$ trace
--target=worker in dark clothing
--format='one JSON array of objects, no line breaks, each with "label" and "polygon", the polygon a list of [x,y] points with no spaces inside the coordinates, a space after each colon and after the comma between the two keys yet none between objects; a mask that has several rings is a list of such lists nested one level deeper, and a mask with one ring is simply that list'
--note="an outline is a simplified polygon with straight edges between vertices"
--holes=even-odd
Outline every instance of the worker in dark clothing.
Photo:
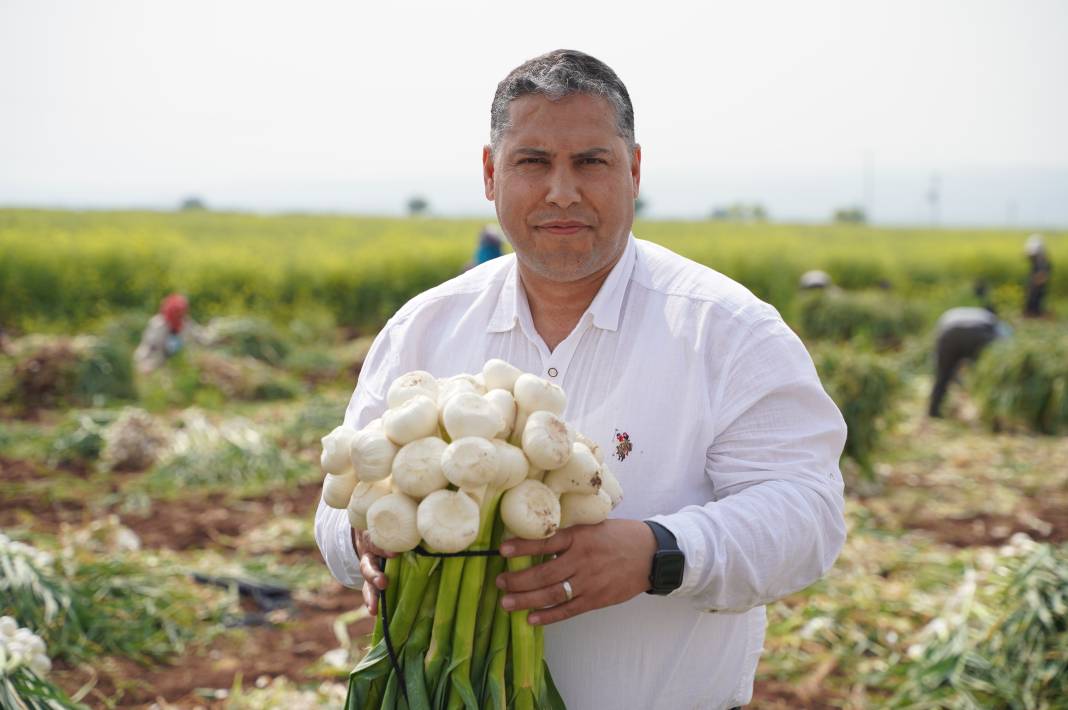
[{"label": "worker in dark clothing", "polygon": [[1030,261],[1030,268],[1028,280],[1024,315],[1030,317],[1041,317],[1044,313],[1044,302],[1051,270],[1051,264],[1046,251],[1044,242],[1040,234],[1032,234],[1028,239],[1025,245],[1025,251]]},{"label": "worker in dark clothing", "polygon": [[473,259],[464,266],[463,272],[502,255],[503,237],[499,227],[495,224],[487,224],[480,232]]},{"label": "worker in dark clothing", "polygon": [[959,307],[948,310],[939,319],[936,325],[936,377],[930,398],[929,413],[930,417],[940,417],[941,405],[949,385],[964,362],[976,360],[983,349],[994,340],[1009,335],[1011,331],[996,315],[992,306],[982,307]]}]

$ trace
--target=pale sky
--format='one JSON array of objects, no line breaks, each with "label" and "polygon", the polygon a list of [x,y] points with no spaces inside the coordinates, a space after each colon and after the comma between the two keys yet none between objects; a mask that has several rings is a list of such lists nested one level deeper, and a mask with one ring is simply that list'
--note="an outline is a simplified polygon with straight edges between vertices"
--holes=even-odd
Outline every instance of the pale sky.
[{"label": "pale sky", "polygon": [[480,150],[488,135],[488,109],[496,83],[513,67],[529,57],[560,47],[581,49],[609,63],[628,86],[635,108],[638,141],[643,145],[643,191],[653,217],[700,217],[733,200],[758,200],[783,219],[820,219],[844,204],[867,201],[877,221],[922,223],[932,218],[924,196],[938,174],[941,222],[950,223],[1068,225],[1068,2],[1062,0],[679,2],[322,2],[93,0],[0,0],[0,204],[171,207],[187,194],[199,194],[213,206],[246,209],[400,213],[409,194],[422,193],[438,214],[492,214],[481,193]]}]

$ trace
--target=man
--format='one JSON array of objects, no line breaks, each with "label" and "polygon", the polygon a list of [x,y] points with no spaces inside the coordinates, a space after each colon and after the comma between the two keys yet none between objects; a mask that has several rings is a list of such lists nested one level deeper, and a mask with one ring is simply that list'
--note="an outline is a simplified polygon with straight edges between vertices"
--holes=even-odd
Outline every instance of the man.
[{"label": "man", "polygon": [[1008,335],[1008,329],[991,309],[975,307],[958,307],[947,310],[936,323],[936,375],[929,402],[929,417],[941,418],[941,406],[949,387],[963,363],[976,361],[984,348],[997,339]]},{"label": "man", "polygon": [[994,306],[989,297],[989,285],[981,279],[976,282],[974,290],[976,296],[983,305],[979,307],[958,307],[949,309],[940,316],[935,329],[935,356],[936,374],[930,398],[928,414],[933,418],[941,417],[941,406],[949,386],[964,363],[976,361],[985,347],[996,340],[1011,335],[1011,328],[999,319]]},{"label": "man", "polygon": [[[640,182],[641,150],[634,140],[633,112],[626,88],[608,66],[578,51],[558,50],[524,63],[499,83],[491,111],[491,143],[483,149],[484,190],[515,253],[489,262],[413,299],[390,320],[372,348],[346,415],[346,423],[359,428],[381,414],[390,380],[407,371],[424,368],[438,376],[479,371],[484,361],[495,356],[561,385],[569,396],[564,418],[616,456],[610,462],[625,491],[623,502],[604,524],[568,528],[543,541],[514,540],[501,545],[504,555],[554,554],[556,558],[523,572],[501,574],[505,609],[531,608],[530,623],[545,625],[545,657],[563,697],[571,710],[727,708],[748,702],[765,630],[764,604],[812,584],[832,565],[844,540],[842,481],[837,464],[846,435],[841,415],[822,389],[807,352],[774,310],[732,280],[630,234]],[[363,575],[365,601],[374,608],[374,590],[386,585],[365,535],[357,536],[354,553],[346,513],[319,506],[316,537],[334,576],[351,586]]]},{"label": "man", "polygon": [[1051,266],[1042,236],[1036,233],[1029,236],[1025,244],[1025,252],[1030,262],[1024,315],[1030,317],[1041,317],[1044,313],[1044,302],[1051,271]]}]

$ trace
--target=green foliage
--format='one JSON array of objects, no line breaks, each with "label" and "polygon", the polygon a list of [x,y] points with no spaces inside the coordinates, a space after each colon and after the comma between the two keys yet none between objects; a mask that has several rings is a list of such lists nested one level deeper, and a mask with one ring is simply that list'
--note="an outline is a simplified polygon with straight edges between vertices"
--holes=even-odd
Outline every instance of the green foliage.
[{"label": "green foliage", "polygon": [[280,333],[271,323],[261,318],[241,317],[225,317],[214,319],[211,323],[209,329],[213,347],[235,356],[254,358],[272,365],[279,365],[289,352],[289,347]]},{"label": "green foliage", "polygon": [[408,199],[406,204],[409,214],[414,216],[424,214],[429,208],[429,201],[423,196],[416,195]]},{"label": "green foliage", "polygon": [[104,338],[96,338],[87,348],[85,356],[78,361],[74,393],[75,401],[96,406],[131,400],[136,397],[132,363],[132,351],[124,347],[120,341],[115,341]]},{"label": "green foliage", "polygon": [[133,351],[125,349],[118,342],[93,336],[65,337],[31,336],[15,342],[14,353],[8,376],[14,380],[9,386],[3,388],[5,399],[25,411],[44,407],[83,406],[98,406],[130,400],[136,396],[130,357]]},{"label": "green foliage", "polygon": [[903,678],[890,707],[909,708],[1068,708],[1068,548],[1037,544],[1029,555],[1007,560],[1003,569],[984,590],[976,590],[974,583],[965,582],[950,621],[928,627],[930,639],[915,648],[913,662],[895,669]]},{"label": "green foliage", "polygon": [[298,482],[308,474],[319,475],[315,468],[299,462],[267,440],[255,429],[242,419],[230,419],[216,426],[199,414],[188,415],[183,428],[177,433],[172,455],[151,470],[139,483],[152,494],[175,494],[191,487],[249,491],[255,491]]},{"label": "green foliage", "polygon": [[53,441],[53,436],[51,431],[34,422],[9,419],[0,424],[0,456],[16,459],[30,459],[38,461],[47,460]]},{"label": "green foliage", "polygon": [[94,324],[91,332],[99,332],[103,339],[132,353],[139,344],[142,335],[150,317],[147,312],[127,311],[105,318],[100,324]]},{"label": "green foliage", "polygon": [[296,461],[280,450],[270,447],[250,452],[232,444],[227,444],[205,453],[187,453],[174,458],[153,470],[143,483],[154,493],[176,492],[189,487],[259,489],[298,482],[311,468]]},{"label": "green foliage", "polygon": [[758,203],[735,202],[728,205],[714,208],[711,214],[712,220],[739,222],[766,222],[768,218],[768,213],[765,207]]},{"label": "green foliage", "polygon": [[196,196],[189,196],[182,200],[179,206],[179,210],[189,212],[204,211],[208,209],[207,205],[203,198]]},{"label": "green foliage", "polygon": [[71,464],[91,465],[99,459],[104,447],[104,429],[117,418],[118,412],[113,410],[92,410],[78,413],[71,416],[58,428],[52,441],[47,462],[52,466]]},{"label": "green foliage", "polygon": [[805,294],[799,305],[799,324],[803,336],[808,339],[843,341],[859,339],[880,348],[892,348],[900,346],[906,337],[919,331],[924,323],[920,310],[906,302],[884,293],[873,292],[855,293],[829,290]]},{"label": "green foliage", "polygon": [[[15,401],[15,390],[19,383],[16,379],[15,366],[15,359],[0,351],[0,403],[9,403]],[[0,432],[1,438],[4,432]]]},{"label": "green foliage", "polygon": [[837,223],[856,224],[865,224],[867,221],[867,216],[865,211],[862,207],[856,206],[838,208],[832,213],[833,221]]},{"label": "green foliage", "polygon": [[268,401],[290,399],[298,395],[300,391],[299,386],[288,379],[274,378],[267,378],[263,382],[257,383],[249,398],[262,401]]},{"label": "green foliage", "polygon": [[199,601],[183,583],[184,579],[178,571],[144,567],[126,558],[79,556],[72,551],[69,558],[57,560],[46,554],[30,554],[0,540],[0,613],[11,615],[20,623],[42,636],[52,657],[74,662],[90,659],[102,653],[122,655],[140,662],[159,660],[181,651],[193,636],[196,623],[201,620]]},{"label": "green foliage", "polygon": [[290,338],[295,346],[312,346],[323,347],[335,344],[337,338],[338,328],[334,316],[329,309],[319,306],[309,305],[303,308],[290,319],[286,328]]},{"label": "green foliage", "polygon": [[902,386],[895,367],[888,357],[846,347],[839,346],[814,349],[812,354],[823,385],[841,411],[848,428],[848,435],[843,455],[855,460],[868,477],[872,476],[872,456],[892,420],[893,404]]},{"label": "green foliage", "polygon": [[62,710],[66,709],[79,710],[86,708],[83,704],[74,702],[64,692],[48,679],[40,677],[24,665],[11,674],[0,673],[0,708],[7,710]]},{"label": "green foliage", "polygon": [[344,366],[335,353],[329,350],[317,348],[303,348],[292,351],[283,364],[285,371],[305,381],[316,384],[326,383],[339,380],[343,376]]},{"label": "green foliage", "polygon": [[200,371],[188,349],[184,348],[166,361],[164,365],[151,372],[139,376],[138,387],[141,403],[150,410],[157,411],[172,407],[182,407],[194,404],[201,406],[214,406],[222,403],[225,399],[215,390],[208,391],[201,381]]},{"label": "green foliage", "polygon": [[251,401],[267,401],[293,398],[301,392],[301,386],[289,374],[252,357],[231,356],[223,353],[195,348],[189,348],[181,351],[156,370],[141,376],[139,384],[140,398],[146,408],[153,410],[194,405],[215,408],[231,400]]},{"label": "green foliage", "polygon": [[983,418],[995,428],[1017,428],[1038,433],[1055,435],[1068,431],[1068,331],[1043,324],[1022,328],[1013,337],[997,341],[984,350],[974,371],[974,394],[978,400]]},{"label": "green foliage", "polygon": [[341,398],[316,397],[312,399],[289,421],[284,425],[279,435],[280,442],[287,448],[300,451],[319,447],[321,438],[332,430],[342,422],[347,404],[347,397]]}]

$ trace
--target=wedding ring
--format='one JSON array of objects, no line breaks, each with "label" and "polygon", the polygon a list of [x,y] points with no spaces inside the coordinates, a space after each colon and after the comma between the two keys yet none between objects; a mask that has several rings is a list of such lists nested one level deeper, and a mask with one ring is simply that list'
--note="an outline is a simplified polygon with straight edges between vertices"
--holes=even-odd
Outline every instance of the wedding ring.
[{"label": "wedding ring", "polygon": [[563,587],[566,597],[566,601],[571,601],[573,597],[573,590],[569,580],[566,580],[561,583]]}]

